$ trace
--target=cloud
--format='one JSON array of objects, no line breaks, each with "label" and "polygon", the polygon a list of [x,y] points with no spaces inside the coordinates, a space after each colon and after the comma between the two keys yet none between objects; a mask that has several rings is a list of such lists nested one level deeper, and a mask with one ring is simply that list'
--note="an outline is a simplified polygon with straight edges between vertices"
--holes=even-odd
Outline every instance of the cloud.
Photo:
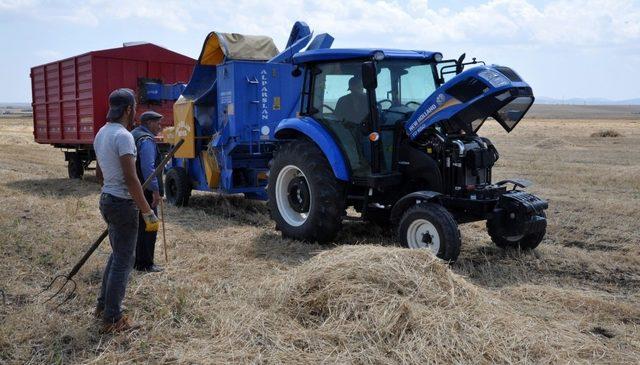
[{"label": "cloud", "polygon": [[95,27],[99,25],[99,21],[98,17],[92,8],[86,6],[82,6],[77,8],[73,9],[68,13],[56,14],[50,14],[46,16],[49,20],[57,21],[58,20],[75,24],[88,26]]},{"label": "cloud", "polygon": [[[164,1],[142,0],[135,1],[119,0],[114,1],[104,0],[93,0],[93,6],[103,9],[103,16],[122,20],[133,19],[149,20],[156,25],[173,31],[186,32],[190,27],[193,21],[189,11],[187,11],[188,6],[188,2],[174,1]],[[197,9],[190,9],[194,13],[198,13]]]},{"label": "cloud", "polygon": [[0,0],[0,10],[13,10],[27,7],[33,5],[35,1],[31,0]]},{"label": "cloud", "polygon": [[[54,23],[61,22],[84,26],[95,27],[113,20],[143,20],[152,22],[159,27],[175,31],[184,32],[188,29],[187,25],[191,23],[191,15],[187,12],[185,3],[177,1],[163,1],[141,0],[134,1],[120,0],[97,0],[83,1],[51,2],[40,0],[0,0],[0,11],[7,13],[13,13],[28,16],[43,21]],[[191,11],[197,12],[196,8]]]},{"label": "cloud", "polygon": [[[295,20],[307,21],[316,34],[326,32],[335,36],[334,47],[376,47],[437,50],[451,58],[462,52],[492,62],[508,64],[521,72],[540,94],[558,97],[563,95],[586,96],[593,94],[611,98],[632,98],[638,93],[634,81],[640,78],[640,0],[474,0],[469,3],[438,1],[438,6],[427,0],[231,0],[83,0],[0,0],[0,33],[8,35],[9,48],[0,64],[9,76],[29,74],[24,69],[29,65],[120,42],[124,39],[146,39],[191,56],[197,56],[204,37],[211,30],[272,36],[280,48],[284,45]],[[23,80],[22,94],[29,95],[28,82]],[[16,91],[12,89],[4,98],[13,99]],[[76,43],[64,43],[66,38],[74,38]],[[42,45],[49,38],[52,43]]]},{"label": "cloud", "polygon": [[435,8],[425,0],[396,1],[392,0],[336,0],[314,1],[282,0],[275,2],[260,0],[210,1],[200,0],[188,1],[166,0],[102,0],[55,2],[36,0],[0,0],[0,12],[19,12],[53,22],[59,21],[94,27],[115,20],[138,20],[152,23],[157,27],[186,34],[206,28],[232,32],[244,32],[254,34],[269,34],[278,39],[285,39],[294,20],[305,20],[319,32],[329,32],[336,36],[337,44],[344,40],[360,42],[372,45],[376,42],[385,46],[408,47],[424,44],[475,43],[494,45],[569,47],[607,47],[640,42],[640,3],[632,0],[559,0],[536,6],[531,0],[492,0],[454,10],[445,7]]}]

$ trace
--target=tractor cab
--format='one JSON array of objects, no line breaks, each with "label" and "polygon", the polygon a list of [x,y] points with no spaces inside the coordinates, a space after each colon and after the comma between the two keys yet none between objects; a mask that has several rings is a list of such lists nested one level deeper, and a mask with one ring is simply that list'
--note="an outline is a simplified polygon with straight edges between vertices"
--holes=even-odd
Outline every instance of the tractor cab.
[{"label": "tractor cab", "polygon": [[294,62],[305,65],[304,88],[301,104],[301,114],[312,118],[323,126],[335,139],[350,168],[350,179],[355,185],[372,186],[389,186],[397,183],[400,177],[397,171],[397,145],[403,134],[403,125],[432,93],[440,86],[435,65],[441,55],[437,53],[417,51],[350,49],[325,49],[316,51],[302,52],[294,57]]},{"label": "tractor cab", "polygon": [[[435,127],[449,135],[474,135],[489,116],[499,122],[507,131],[511,131],[531,106],[534,99],[530,87],[510,68],[499,66],[481,66],[462,72],[465,65],[482,63],[475,60],[463,64],[463,59],[442,61],[442,54],[436,52],[358,49],[325,49],[299,53],[293,57],[294,63],[305,65],[304,88],[301,105],[301,115],[309,116],[326,128],[336,141],[349,166],[351,180],[356,186],[383,187],[398,184],[401,177],[398,173],[399,147],[405,137],[415,140],[429,127]],[[445,82],[446,75],[456,74]]]}]

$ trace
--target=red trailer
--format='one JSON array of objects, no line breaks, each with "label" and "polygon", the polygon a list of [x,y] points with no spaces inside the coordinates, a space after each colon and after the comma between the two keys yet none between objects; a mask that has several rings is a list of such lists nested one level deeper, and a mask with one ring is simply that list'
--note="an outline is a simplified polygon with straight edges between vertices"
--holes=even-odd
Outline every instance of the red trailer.
[{"label": "red trailer", "polygon": [[150,43],[146,43],[92,52],[31,68],[32,100],[35,142],[43,144],[50,144],[65,151],[65,159],[68,163],[69,178],[80,178],[87,167],[95,158],[92,144],[96,133],[104,125],[108,107],[108,96],[112,90],[119,88],[130,88],[136,92],[138,102],[137,115],[149,110],[154,110],[164,115],[163,126],[173,125],[172,100],[149,100],[146,96],[146,88],[147,82],[163,84],[185,83],[189,81],[195,63],[193,59]]}]

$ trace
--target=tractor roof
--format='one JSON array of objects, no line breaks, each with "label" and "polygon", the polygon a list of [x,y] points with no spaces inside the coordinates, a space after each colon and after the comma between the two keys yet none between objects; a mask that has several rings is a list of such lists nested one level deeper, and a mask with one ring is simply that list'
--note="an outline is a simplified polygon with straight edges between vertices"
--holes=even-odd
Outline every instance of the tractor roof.
[{"label": "tractor roof", "polygon": [[306,51],[298,53],[293,56],[293,62],[296,64],[327,61],[353,59],[373,58],[374,52],[381,51],[385,54],[385,59],[405,59],[428,60],[432,59],[437,52],[410,50],[382,49],[372,49],[318,49]]}]

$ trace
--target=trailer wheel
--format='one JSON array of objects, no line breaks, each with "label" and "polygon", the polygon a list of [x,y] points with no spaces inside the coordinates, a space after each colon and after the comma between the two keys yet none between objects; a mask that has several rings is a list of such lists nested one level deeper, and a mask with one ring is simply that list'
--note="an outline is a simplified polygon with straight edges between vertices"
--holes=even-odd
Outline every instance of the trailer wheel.
[{"label": "trailer wheel", "polygon": [[340,228],[345,205],[344,188],[335,177],[329,164],[322,152],[314,143],[304,140],[297,140],[282,146],[275,156],[270,170],[267,190],[268,194],[268,205],[272,219],[276,222],[276,229],[281,231],[283,236],[300,240],[324,243],[333,240]]},{"label": "trailer wheel", "polygon": [[69,178],[74,179],[82,179],[84,172],[84,164],[81,157],[79,153],[75,152],[71,153],[68,153],[67,160],[68,158],[68,174]]},{"label": "trailer wheel", "polygon": [[166,174],[164,183],[165,191],[165,195],[169,203],[175,206],[187,206],[192,191],[191,183],[185,169],[181,167],[174,167]]},{"label": "trailer wheel", "polygon": [[[546,227],[540,231],[525,235],[511,236],[505,236],[498,234],[500,222],[494,219],[489,219],[486,223],[487,231],[493,242],[499,247],[503,249],[519,249],[526,251],[535,249],[542,241],[546,233]],[[539,216],[546,218],[546,214],[542,211]]]},{"label": "trailer wheel", "polygon": [[461,242],[460,234],[457,223],[453,217],[445,208],[438,204],[422,202],[407,209],[400,220],[398,231],[399,240],[403,246],[414,249],[428,249],[438,257],[446,261],[455,262],[460,252]]}]

